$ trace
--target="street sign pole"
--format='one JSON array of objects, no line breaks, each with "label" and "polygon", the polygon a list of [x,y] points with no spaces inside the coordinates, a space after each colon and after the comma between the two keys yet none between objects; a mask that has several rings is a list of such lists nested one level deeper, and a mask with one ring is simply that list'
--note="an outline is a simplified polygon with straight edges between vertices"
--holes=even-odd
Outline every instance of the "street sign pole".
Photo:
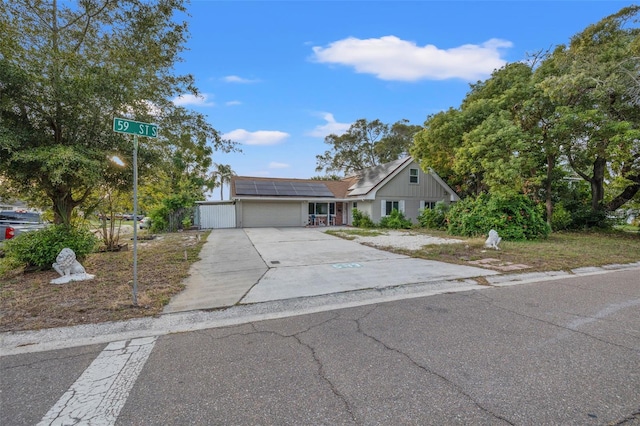
[{"label": "street sign pole", "polygon": [[137,185],[138,179],[137,154],[138,146],[138,136],[142,136],[156,138],[158,133],[158,127],[152,124],[134,121],[121,118],[114,118],[113,127],[113,132],[133,134],[133,286],[132,293],[133,305],[137,307],[137,239],[138,217],[137,211],[138,209]]},{"label": "street sign pole", "polygon": [[137,210],[138,204],[137,191],[138,181],[137,158],[138,140],[138,136],[134,134],[133,139],[133,227],[133,288],[132,292],[133,300],[133,305],[137,307],[137,234]]}]

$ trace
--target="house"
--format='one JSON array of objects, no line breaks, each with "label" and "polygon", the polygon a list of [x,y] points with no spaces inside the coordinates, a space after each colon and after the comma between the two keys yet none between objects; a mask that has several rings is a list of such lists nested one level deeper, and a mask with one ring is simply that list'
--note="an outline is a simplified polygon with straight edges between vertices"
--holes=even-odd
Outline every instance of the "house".
[{"label": "house", "polygon": [[[354,208],[367,214],[375,223],[395,209],[402,211],[406,218],[415,223],[421,209],[433,207],[437,201],[454,202],[459,200],[458,196],[433,170],[425,173],[410,156],[392,162],[369,168],[338,181],[233,176],[230,183],[230,200],[226,202],[228,211],[235,215],[235,227],[288,227],[348,225],[352,224],[352,212]],[[199,217],[207,218],[207,209],[216,209],[215,215],[219,215],[220,203],[201,202]]]}]

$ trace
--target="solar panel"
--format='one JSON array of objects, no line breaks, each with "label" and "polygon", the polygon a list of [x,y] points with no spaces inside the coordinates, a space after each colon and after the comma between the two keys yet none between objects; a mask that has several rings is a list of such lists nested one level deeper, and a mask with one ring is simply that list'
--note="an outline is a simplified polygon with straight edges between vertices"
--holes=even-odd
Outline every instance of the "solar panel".
[{"label": "solar panel", "polygon": [[321,182],[297,182],[275,181],[238,180],[235,183],[236,194],[241,195],[278,196],[317,197],[333,197],[333,193],[329,190],[325,184]]}]

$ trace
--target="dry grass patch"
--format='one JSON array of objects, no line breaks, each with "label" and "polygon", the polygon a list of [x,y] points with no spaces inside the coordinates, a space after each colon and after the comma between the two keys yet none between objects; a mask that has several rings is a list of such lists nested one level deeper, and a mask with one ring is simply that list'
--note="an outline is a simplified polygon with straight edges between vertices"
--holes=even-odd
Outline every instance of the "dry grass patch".
[{"label": "dry grass patch", "polygon": [[545,240],[516,242],[502,241],[499,251],[484,248],[485,237],[475,238],[453,237],[442,231],[412,229],[406,234],[426,234],[436,237],[462,239],[463,243],[453,244],[439,244],[427,245],[418,250],[409,250],[396,247],[376,247],[414,257],[466,265],[471,261],[492,258],[497,259],[503,263],[524,264],[531,267],[518,272],[564,270],[567,271],[581,267],[632,263],[640,261],[640,235],[618,231],[604,232],[565,232],[553,233]]},{"label": "dry grass patch", "polygon": [[14,273],[9,272],[0,279],[0,331],[28,330],[121,320],[159,314],[172,297],[184,288],[182,281],[187,277],[190,266],[196,260],[208,233],[192,232],[163,234],[152,240],[138,242],[138,306],[132,306],[133,251],[93,253],[83,263],[87,272],[96,276],[94,280],[76,282],[60,285],[49,284],[50,280],[59,276],[53,271]]}]

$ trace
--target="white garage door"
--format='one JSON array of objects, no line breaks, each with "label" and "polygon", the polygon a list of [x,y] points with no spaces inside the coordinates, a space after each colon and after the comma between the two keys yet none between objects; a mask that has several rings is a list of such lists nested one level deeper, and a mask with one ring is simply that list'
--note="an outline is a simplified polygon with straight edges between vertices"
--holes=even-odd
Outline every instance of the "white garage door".
[{"label": "white garage door", "polygon": [[296,227],[303,226],[302,219],[302,202],[251,202],[243,201],[242,210],[242,227]]}]

